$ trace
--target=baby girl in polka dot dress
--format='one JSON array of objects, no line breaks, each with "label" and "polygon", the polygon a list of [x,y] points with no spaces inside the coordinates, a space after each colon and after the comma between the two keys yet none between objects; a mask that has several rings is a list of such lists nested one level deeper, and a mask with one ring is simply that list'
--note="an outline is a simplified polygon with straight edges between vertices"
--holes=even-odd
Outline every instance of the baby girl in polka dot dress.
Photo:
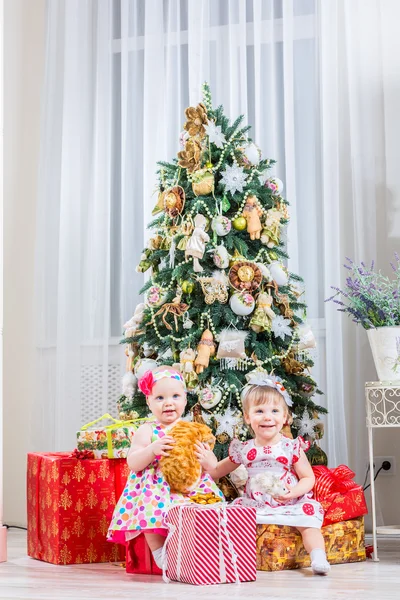
[{"label": "baby girl in polka dot dress", "polygon": [[[246,376],[249,383],[244,387],[241,396],[245,421],[251,428],[255,436],[254,439],[244,442],[234,439],[229,447],[229,457],[218,463],[214,454],[207,450],[207,460],[202,463],[213,478],[217,479],[230,473],[243,464],[246,469],[248,477],[243,497],[237,499],[233,503],[256,507],[257,523],[295,526],[300,531],[305,549],[310,553],[313,572],[319,574],[326,574],[331,569],[326,557],[324,541],[321,531],[323,512],[321,505],[314,499],[312,494],[315,478],[302,446],[306,447],[303,438],[291,439],[282,435],[281,430],[290,419],[289,407],[292,406],[292,400],[282,384],[280,378],[271,376],[265,372],[256,370]],[[275,482],[273,492],[267,484],[271,481]]]},{"label": "baby girl in polka dot dress", "polygon": [[[166,456],[174,443],[174,439],[167,433],[180,419],[186,407],[186,392],[184,379],[178,371],[168,366],[160,366],[153,371],[149,371],[138,381],[139,388],[146,396],[147,404],[156,421],[143,424],[135,434],[127,459],[131,472],[122,495],[115,509],[108,533],[109,542],[126,543],[143,532],[157,564],[161,569],[162,548],[167,534],[166,516],[170,507],[188,502],[188,497],[178,493],[171,493],[169,486],[165,480],[159,466],[160,456]],[[213,492],[223,499],[223,495],[212,479],[204,470],[197,487],[190,492],[188,496],[201,492],[206,493]],[[208,454],[206,445],[202,444],[197,447],[197,455],[201,465],[204,456]]]}]

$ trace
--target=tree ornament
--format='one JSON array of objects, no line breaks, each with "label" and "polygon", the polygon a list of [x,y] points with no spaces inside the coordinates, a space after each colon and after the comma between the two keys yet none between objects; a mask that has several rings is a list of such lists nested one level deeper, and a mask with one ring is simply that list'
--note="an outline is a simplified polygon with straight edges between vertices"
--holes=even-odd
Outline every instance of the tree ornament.
[{"label": "tree ornament", "polygon": [[320,421],[310,417],[307,408],[305,408],[301,416],[294,419],[293,424],[296,428],[299,436],[300,435],[303,437],[308,437],[312,439],[314,438],[315,431],[315,427],[318,421]]},{"label": "tree ornament", "polygon": [[243,188],[248,177],[244,172],[243,168],[235,164],[231,166],[226,166],[225,170],[221,172],[222,176],[221,182],[225,187],[227,192],[229,192],[233,196],[236,191],[243,193]]},{"label": "tree ornament", "polygon": [[316,441],[314,441],[310,448],[307,452],[307,457],[312,467],[313,466],[317,466],[319,465],[328,466],[328,459],[326,454],[320,447]]},{"label": "tree ornament", "polygon": [[242,216],[246,219],[247,225],[247,231],[249,234],[251,240],[260,239],[261,233],[262,228],[260,218],[262,216],[262,212],[261,208],[257,205],[257,198],[254,196],[248,196],[243,211]]},{"label": "tree ornament", "polygon": [[233,220],[232,223],[233,228],[238,231],[243,231],[245,230],[247,226],[247,222],[245,217],[241,216],[243,217],[238,217]]},{"label": "tree ornament", "polygon": [[186,294],[192,294],[195,288],[195,283],[189,280],[184,280],[181,285],[182,292]]},{"label": "tree ornament", "polygon": [[286,286],[289,279],[287,274],[285,271],[283,264],[278,261],[274,261],[268,265],[269,270],[272,278],[278,286]]},{"label": "tree ornament", "polygon": [[150,237],[147,243],[147,245],[148,249],[152,250],[156,250],[160,249],[163,237],[161,235],[157,234],[157,235]]},{"label": "tree ornament", "polygon": [[166,318],[170,313],[173,317],[176,331],[180,330],[179,329],[178,324],[178,317],[182,317],[189,307],[187,304],[180,302],[180,298],[175,298],[173,302],[163,304],[159,310],[155,313],[151,322],[153,324],[155,318],[160,315],[162,316],[162,321],[164,325],[169,331],[173,330],[172,326],[168,322]]},{"label": "tree ornament", "polygon": [[186,311],[183,316],[183,323],[182,327],[186,330],[191,329],[191,328],[194,324],[194,323],[189,317],[188,311]]},{"label": "tree ornament", "polygon": [[255,305],[255,301],[253,296],[249,293],[240,293],[238,292],[231,295],[229,303],[231,309],[236,315],[241,316],[246,316],[252,313],[254,309]]},{"label": "tree ornament", "polygon": [[152,211],[152,215],[156,215],[164,210],[164,196],[165,192],[164,190],[160,190],[158,195],[157,202],[155,206]]},{"label": "tree ornament", "polygon": [[133,397],[137,389],[137,380],[136,376],[131,371],[127,371],[124,375],[122,379],[122,395],[130,399]]},{"label": "tree ornament", "polygon": [[264,279],[268,282],[270,282],[272,278],[271,277],[270,270],[269,272],[268,266],[263,263],[259,262],[256,263],[256,264],[259,268],[261,272]]},{"label": "tree ornament", "polygon": [[206,304],[212,304],[216,301],[218,301],[222,304],[226,303],[228,299],[228,295],[227,286],[224,281],[213,276],[214,277],[198,277],[202,290],[204,294]]},{"label": "tree ornament", "polygon": [[187,171],[191,173],[195,171],[199,170],[201,162],[202,153],[202,149],[201,142],[195,138],[191,138],[186,141],[184,150],[178,152],[178,165],[182,167],[187,169]]},{"label": "tree ornament", "polygon": [[236,427],[242,422],[242,417],[238,411],[229,406],[223,415],[217,414],[213,414],[217,422],[217,428],[214,435],[218,436],[224,434],[226,434],[231,440],[234,436]]},{"label": "tree ornament", "polygon": [[185,192],[181,186],[176,186],[164,192],[163,201],[163,206],[166,213],[170,218],[175,218],[182,213],[184,207],[185,201]]},{"label": "tree ornament", "polygon": [[229,265],[229,260],[230,256],[226,248],[221,244],[215,248],[213,257],[213,261],[216,266],[221,269],[226,269]]},{"label": "tree ornament", "polygon": [[156,307],[162,305],[166,301],[167,297],[167,291],[162,288],[162,287],[158,285],[154,285],[149,288],[146,295],[146,303],[152,307]]},{"label": "tree ornament", "polygon": [[145,303],[139,303],[136,307],[133,316],[123,325],[124,333],[124,338],[130,338],[137,334],[143,319],[144,315]]},{"label": "tree ornament", "polygon": [[304,382],[300,385],[299,390],[302,396],[308,398],[313,396],[316,390],[316,385],[314,384]]},{"label": "tree ornament", "polygon": [[242,150],[243,160],[245,164],[250,165],[258,165],[261,159],[261,151],[259,147],[254,143],[250,141]]},{"label": "tree ornament", "polygon": [[182,374],[184,378],[188,389],[195,389],[198,384],[198,377],[194,369],[194,361],[196,355],[194,349],[188,348],[180,352],[180,369]]},{"label": "tree ornament", "polygon": [[186,246],[185,253],[185,259],[192,255],[193,259],[193,270],[196,272],[202,272],[203,268],[198,261],[203,258],[205,250],[205,245],[211,240],[205,230],[207,221],[203,214],[197,214],[194,220],[195,228]]},{"label": "tree ornament", "polygon": [[216,407],[220,402],[222,398],[222,393],[221,389],[215,387],[211,384],[208,384],[198,392],[198,398],[199,402],[204,409],[209,410]]},{"label": "tree ornament", "polygon": [[262,280],[262,272],[255,262],[247,261],[236,261],[229,271],[229,281],[233,288],[240,291],[246,291],[253,292],[260,287]]},{"label": "tree ornament", "polygon": [[269,248],[272,248],[280,243],[280,233],[281,221],[283,217],[282,213],[275,208],[267,210],[267,214],[261,234],[261,243],[265,245]]},{"label": "tree ornament", "polygon": [[229,436],[225,432],[220,434],[219,433],[216,437],[216,440],[222,445],[226,444],[229,440]]},{"label": "tree ornament", "polygon": [[274,177],[266,180],[265,184],[265,188],[266,187],[272,191],[273,195],[280,195],[283,190],[283,186],[284,188],[283,182],[278,178]]},{"label": "tree ornament", "polygon": [[296,360],[294,352],[290,352],[285,358],[280,361],[287,374],[292,375],[297,375],[303,373],[304,369],[304,364]]},{"label": "tree ornament", "polygon": [[220,359],[221,369],[237,369],[241,370],[246,367],[246,363],[242,360],[246,358],[245,345],[245,341],[248,335],[248,331],[239,330],[229,327],[222,330],[218,336],[219,344],[218,348],[217,359]]},{"label": "tree ornament", "polygon": [[276,316],[272,308],[273,299],[271,295],[265,292],[261,292],[258,296],[257,301],[255,312],[252,316],[249,324],[251,329],[257,333],[264,331],[271,331],[271,324],[275,317]]},{"label": "tree ornament", "polygon": [[277,315],[272,321],[271,325],[271,329],[275,337],[280,337],[283,341],[286,336],[292,337],[293,331],[291,327],[290,328],[291,321],[285,318],[281,315]]},{"label": "tree ornament", "polygon": [[188,133],[190,137],[198,136],[202,138],[206,135],[205,126],[208,122],[207,113],[207,109],[203,103],[199,103],[196,107],[188,107],[185,111],[185,115],[187,120],[183,127]]},{"label": "tree ornament", "polygon": [[226,144],[226,139],[224,135],[221,130],[221,126],[217,125],[213,121],[209,121],[208,124],[204,128],[209,138],[210,143],[214,144],[219,148],[223,148],[224,144]]},{"label": "tree ornament", "polygon": [[192,189],[195,196],[206,196],[214,192],[214,176],[212,172],[208,168],[204,168],[197,171],[193,174],[192,179]]},{"label": "tree ornament", "polygon": [[213,340],[213,336],[212,332],[207,328],[203,333],[200,341],[197,347],[197,355],[195,360],[196,372],[198,374],[202,373],[207,366],[208,368],[210,357],[215,354],[215,344]]},{"label": "tree ornament", "polygon": [[313,333],[309,324],[305,323],[298,327],[299,342],[296,347],[296,351],[301,351],[307,349],[315,348],[317,344]]},{"label": "tree ornament", "polygon": [[221,207],[223,212],[226,212],[230,209],[231,205],[226,195],[224,195],[222,200]]},{"label": "tree ornament", "polygon": [[214,217],[211,224],[212,229],[219,237],[226,236],[230,232],[231,228],[231,222],[228,217],[221,215],[217,215],[219,216]]}]

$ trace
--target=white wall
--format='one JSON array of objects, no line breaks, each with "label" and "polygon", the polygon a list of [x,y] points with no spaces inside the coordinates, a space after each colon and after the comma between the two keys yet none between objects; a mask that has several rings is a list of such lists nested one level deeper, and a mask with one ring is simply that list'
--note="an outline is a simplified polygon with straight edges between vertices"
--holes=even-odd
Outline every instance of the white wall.
[{"label": "white wall", "polygon": [[4,372],[3,384],[4,410],[4,521],[9,524],[26,524],[25,487],[26,454],[29,449],[30,428],[29,419],[33,401],[34,361],[33,298],[35,231],[38,161],[39,155],[40,97],[44,71],[45,17],[45,0],[4,0]]}]

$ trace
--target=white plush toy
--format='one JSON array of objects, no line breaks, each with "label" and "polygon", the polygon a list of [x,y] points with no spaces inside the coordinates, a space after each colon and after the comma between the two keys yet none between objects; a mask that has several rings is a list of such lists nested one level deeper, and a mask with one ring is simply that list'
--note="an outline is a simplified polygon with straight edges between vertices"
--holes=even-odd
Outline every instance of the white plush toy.
[{"label": "white plush toy", "polygon": [[252,479],[251,484],[251,488],[253,493],[260,492],[263,494],[268,494],[274,497],[283,495],[288,492],[288,489],[280,478],[279,475],[267,472],[263,472],[258,474]]}]

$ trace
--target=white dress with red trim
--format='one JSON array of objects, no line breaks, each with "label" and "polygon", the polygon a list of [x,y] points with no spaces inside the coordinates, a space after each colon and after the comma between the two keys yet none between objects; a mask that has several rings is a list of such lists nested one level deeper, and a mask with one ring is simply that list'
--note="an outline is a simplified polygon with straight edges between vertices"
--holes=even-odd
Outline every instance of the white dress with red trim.
[{"label": "white dress with red trim", "polygon": [[283,504],[278,502],[268,493],[260,492],[254,480],[255,476],[265,472],[279,477],[286,487],[292,487],[297,484],[299,480],[293,468],[294,464],[299,460],[301,447],[307,448],[306,444],[302,438],[291,439],[283,436],[281,440],[275,444],[262,447],[256,446],[253,439],[243,443],[236,439],[231,442],[229,450],[229,459],[236,464],[244,464],[249,476],[246,484],[243,496],[235,500],[234,504],[256,507],[257,523],[266,524],[287,525],[297,527],[306,527],[321,528],[324,514],[322,507],[313,497],[312,491],[300,497],[289,500]]}]

